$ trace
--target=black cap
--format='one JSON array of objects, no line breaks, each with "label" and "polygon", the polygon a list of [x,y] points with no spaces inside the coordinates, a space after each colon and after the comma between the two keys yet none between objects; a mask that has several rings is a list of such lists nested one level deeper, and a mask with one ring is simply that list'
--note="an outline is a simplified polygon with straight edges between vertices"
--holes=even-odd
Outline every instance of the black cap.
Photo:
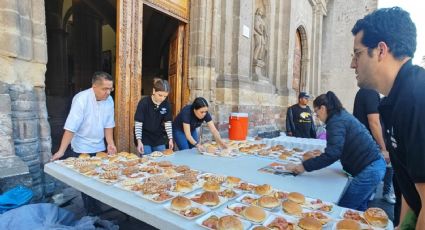
[{"label": "black cap", "polygon": [[310,95],[306,92],[300,92],[298,98],[310,98]]}]

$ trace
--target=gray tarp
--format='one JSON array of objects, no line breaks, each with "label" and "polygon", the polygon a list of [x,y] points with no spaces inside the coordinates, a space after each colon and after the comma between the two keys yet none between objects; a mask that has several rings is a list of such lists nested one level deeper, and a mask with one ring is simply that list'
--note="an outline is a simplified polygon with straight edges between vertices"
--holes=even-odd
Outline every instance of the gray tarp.
[{"label": "gray tarp", "polygon": [[72,229],[79,230],[115,230],[119,229],[118,225],[113,224],[111,221],[103,220],[97,217],[86,216],[76,221],[74,214],[53,204],[47,203],[41,203],[39,204],[33,204],[27,205],[11,210],[0,215],[0,229],[5,230],[14,229],[18,230],[22,229],[29,230],[53,229],[62,230],[68,230]]}]

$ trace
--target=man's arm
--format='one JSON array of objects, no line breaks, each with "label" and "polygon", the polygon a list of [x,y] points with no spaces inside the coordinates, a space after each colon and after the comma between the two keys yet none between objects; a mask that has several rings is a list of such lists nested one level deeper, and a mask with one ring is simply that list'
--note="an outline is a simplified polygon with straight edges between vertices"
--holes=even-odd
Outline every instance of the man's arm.
[{"label": "man's arm", "polygon": [[108,154],[115,154],[117,151],[116,147],[114,143],[113,136],[113,128],[105,128],[104,130],[106,142],[107,142],[107,150]]},{"label": "man's arm", "polygon": [[416,230],[425,230],[425,183],[415,183],[416,190],[418,191],[421,201],[421,202],[422,207],[418,217],[417,216]]},{"label": "man's arm", "polygon": [[74,133],[68,130],[64,130],[64,133],[61,142],[59,150],[52,156],[52,161],[57,160],[63,156],[74,135]]},{"label": "man's arm", "polygon": [[382,126],[381,126],[379,113],[373,113],[367,115],[369,126],[373,137],[379,146],[381,150],[384,155],[384,157],[388,164],[389,160],[389,155],[387,150],[385,144],[383,137],[382,130]]}]

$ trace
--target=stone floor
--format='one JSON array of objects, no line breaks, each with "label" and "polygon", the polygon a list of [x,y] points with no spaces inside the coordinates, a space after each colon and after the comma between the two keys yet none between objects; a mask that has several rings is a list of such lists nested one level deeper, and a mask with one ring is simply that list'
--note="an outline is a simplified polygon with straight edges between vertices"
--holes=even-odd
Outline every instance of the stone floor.
[{"label": "stone floor", "polygon": [[[113,221],[119,225],[120,229],[125,230],[132,230],[141,229],[146,230],[157,229],[145,223],[123,213],[117,210],[113,209],[106,205],[102,205],[101,208],[104,212],[98,216],[102,219]],[[64,189],[65,198],[70,197],[75,197],[64,208],[75,213],[77,217],[82,217],[85,213],[81,197],[79,192],[71,188]],[[384,201],[382,197],[382,183],[378,188],[377,192],[373,201],[370,202],[369,207],[379,207],[385,210],[391,219],[393,219],[393,208],[394,206]]]}]

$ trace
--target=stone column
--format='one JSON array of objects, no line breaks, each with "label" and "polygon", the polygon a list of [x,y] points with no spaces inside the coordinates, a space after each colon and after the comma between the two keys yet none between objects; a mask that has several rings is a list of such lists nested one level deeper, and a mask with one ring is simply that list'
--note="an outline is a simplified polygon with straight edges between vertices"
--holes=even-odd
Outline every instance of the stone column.
[{"label": "stone column", "polygon": [[5,157],[14,156],[15,152],[13,140],[12,136],[13,134],[11,114],[12,114],[11,107],[11,102],[9,94],[7,94],[7,85],[3,83],[0,83],[0,125],[0,157]]}]

